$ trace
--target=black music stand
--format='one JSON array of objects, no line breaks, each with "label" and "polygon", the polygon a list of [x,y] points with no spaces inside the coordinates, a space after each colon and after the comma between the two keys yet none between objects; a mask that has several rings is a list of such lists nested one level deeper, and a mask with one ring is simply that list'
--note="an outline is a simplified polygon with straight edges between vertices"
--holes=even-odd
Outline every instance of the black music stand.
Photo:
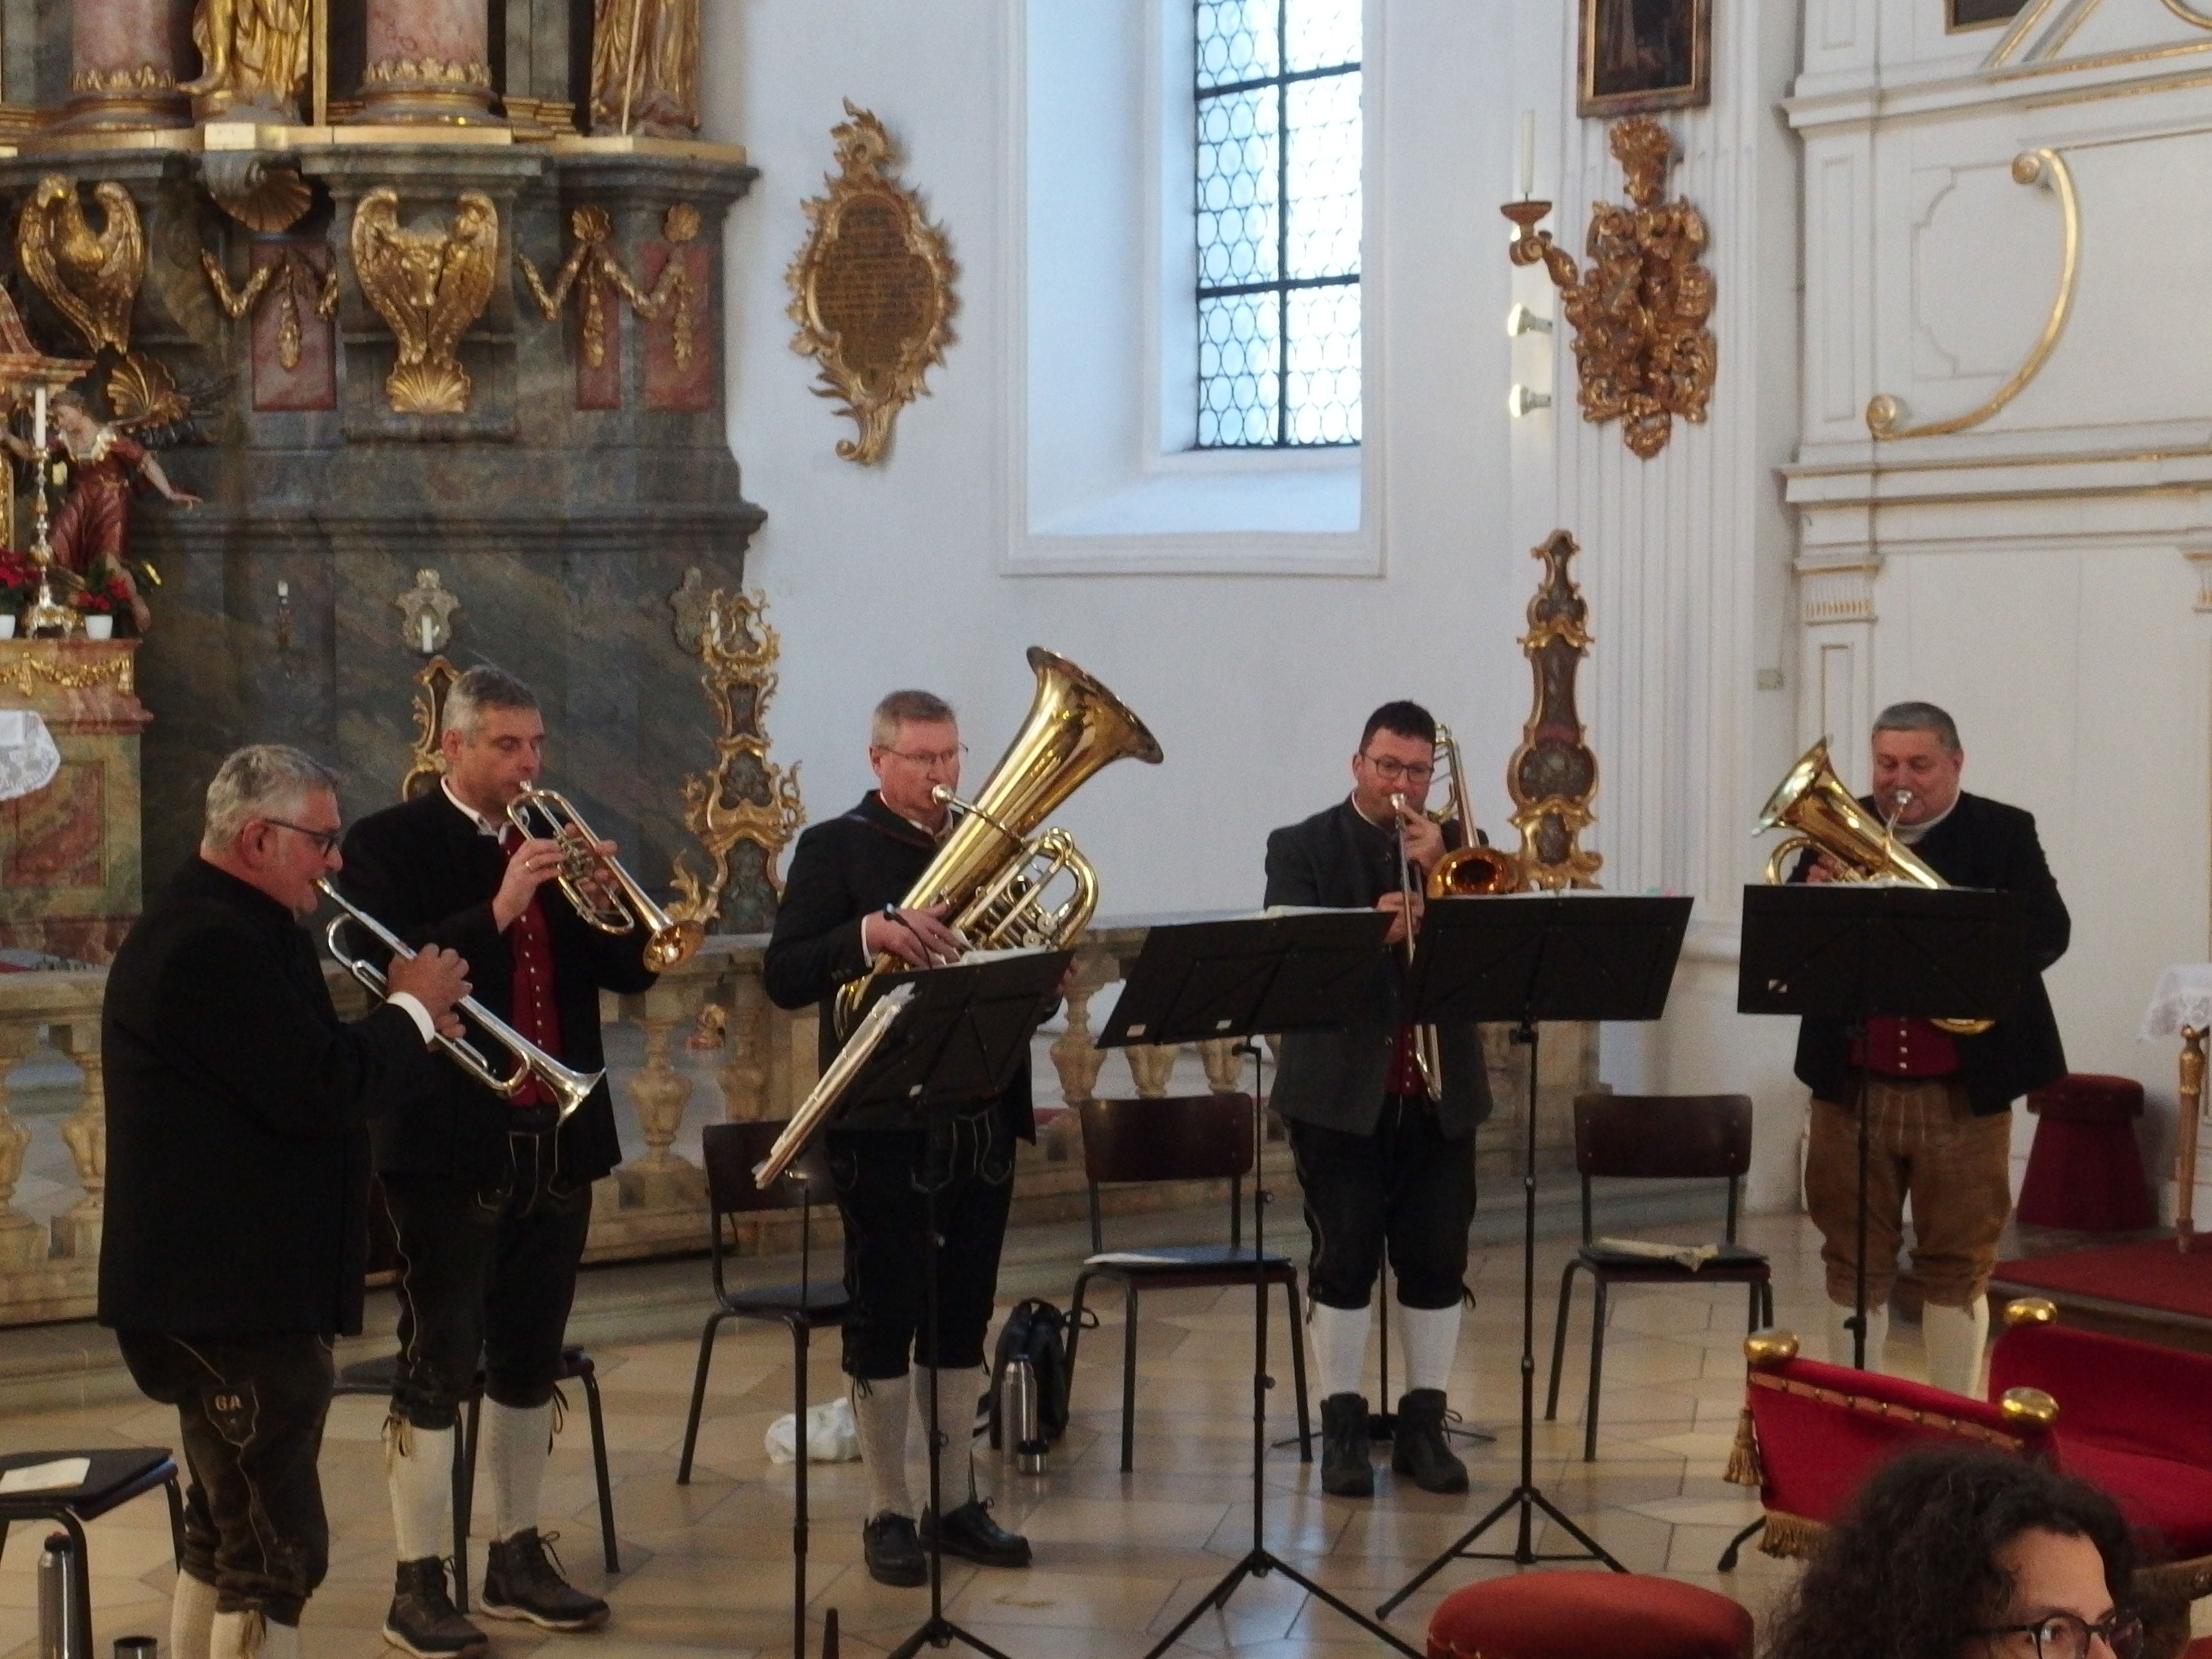
[{"label": "black music stand", "polygon": [[1208,1609],[1221,1608],[1247,1577],[1279,1574],[1410,1659],[1422,1659],[1419,1651],[1271,1552],[1264,1537],[1267,1392],[1274,1385],[1267,1371],[1267,1288],[1264,1261],[1264,1213],[1270,1199],[1261,1177],[1263,1045],[1251,1039],[1260,1035],[1340,1027],[1380,958],[1390,917],[1375,909],[1294,909],[1247,919],[1153,927],[1125,977],[1125,988],[1097,1043],[1101,1048],[1238,1038],[1255,1065],[1253,1206],[1254,1323],[1252,1547],[1145,1656],[1156,1659],[1175,1645]]},{"label": "black music stand", "polygon": [[[1058,985],[1073,954],[1067,951],[1014,952],[946,967],[882,976],[868,1001],[901,984],[913,984],[916,993],[840,1096],[830,1119],[841,1127],[878,1129],[921,1127],[929,1141],[915,1183],[924,1195],[929,1243],[924,1267],[927,1329],[937,1330],[939,1239],[936,1217],[936,1195],[949,1179],[952,1110],[1001,1094],[1029,1060],[1030,1039],[1058,1000]],[[960,1643],[989,1659],[1007,1656],[947,1619],[943,1612],[941,1524],[945,1512],[934,1447],[941,1436],[935,1358],[932,1352],[927,1408],[931,1448],[928,1499],[941,1525],[929,1542],[930,1615],[892,1651],[891,1659],[910,1659],[924,1647]]]},{"label": "black music stand", "polygon": [[[1996,1018],[2014,1010],[2026,968],[2024,933],[2018,894],[1992,890],[1829,883],[1745,888],[1738,1012],[1844,1020],[1850,1037],[1863,1041],[1868,1020],[1876,1014],[1926,1018]],[[1856,1126],[1856,1269],[1852,1318],[1854,1367],[1865,1370],[1867,1334],[1867,1240],[1870,1127],[1866,1109],[1866,1071],[1856,1067],[1850,1106]]]},{"label": "black music stand", "polygon": [[[1446,1565],[1456,1559],[1507,1560],[1524,1565],[1543,1561],[1596,1560],[1620,1572],[1626,1570],[1542,1493],[1533,1478],[1536,1117],[1540,1021],[1641,1021],[1659,1018],[1663,1010],[1692,902],[1689,898],[1565,893],[1433,900],[1427,906],[1405,1004],[1411,1018],[1423,1024],[1512,1021],[1514,1042],[1528,1048],[1524,1158],[1523,1346],[1521,1359],[1521,1459],[1519,1483],[1509,1495],[1376,1609],[1382,1618]],[[1533,1522],[1539,1509],[1584,1547],[1579,1553],[1539,1554],[1534,1548]],[[1508,1512],[1518,1513],[1516,1542],[1511,1552],[1473,1552],[1467,1547]]]}]

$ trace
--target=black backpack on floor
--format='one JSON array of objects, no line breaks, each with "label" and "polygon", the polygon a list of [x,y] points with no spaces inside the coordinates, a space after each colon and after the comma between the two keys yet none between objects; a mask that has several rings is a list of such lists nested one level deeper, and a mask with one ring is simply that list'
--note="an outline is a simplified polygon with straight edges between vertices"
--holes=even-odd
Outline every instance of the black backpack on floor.
[{"label": "black backpack on floor", "polygon": [[1026,1356],[1036,1380],[1040,1413],[1048,1443],[1060,1439],[1067,1425],[1069,1378],[1066,1356],[1067,1316],[1050,1303],[1029,1297],[1012,1309],[1004,1324],[994,1352],[988,1398],[989,1444],[995,1449],[1005,1443],[1002,1415],[1003,1381],[1016,1358]]}]

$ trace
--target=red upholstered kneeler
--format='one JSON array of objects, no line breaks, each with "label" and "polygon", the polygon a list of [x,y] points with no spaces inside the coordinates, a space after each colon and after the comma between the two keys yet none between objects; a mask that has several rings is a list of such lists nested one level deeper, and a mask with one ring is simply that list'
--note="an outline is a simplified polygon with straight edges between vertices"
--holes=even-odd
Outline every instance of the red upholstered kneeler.
[{"label": "red upholstered kneeler", "polygon": [[1662,1577],[1604,1571],[1548,1571],[1490,1580],[1465,1586],[1446,1597],[1429,1621],[1426,1646],[1429,1659],[1751,1659],[1755,1626],[1749,1612],[1729,1598],[1692,1584]]},{"label": "red upholstered kneeler", "polygon": [[2143,1087],[2133,1079],[2094,1074],[2070,1074],[2027,1097],[2029,1109],[2039,1119],[2016,1212],[2028,1224],[2094,1231],[2117,1231],[2155,1225],[2154,1200],[2143,1172],[2133,1122],[2143,1111]]}]

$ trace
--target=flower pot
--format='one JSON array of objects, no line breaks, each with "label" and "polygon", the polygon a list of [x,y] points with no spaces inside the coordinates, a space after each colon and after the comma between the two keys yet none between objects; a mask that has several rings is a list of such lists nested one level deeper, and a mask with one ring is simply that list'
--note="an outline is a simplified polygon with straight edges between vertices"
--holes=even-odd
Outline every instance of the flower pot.
[{"label": "flower pot", "polygon": [[0,613],[0,640],[11,639],[15,636],[17,626],[17,617],[12,613]]},{"label": "flower pot", "polygon": [[85,635],[88,640],[106,641],[113,637],[114,617],[106,614],[87,614],[83,619]]}]

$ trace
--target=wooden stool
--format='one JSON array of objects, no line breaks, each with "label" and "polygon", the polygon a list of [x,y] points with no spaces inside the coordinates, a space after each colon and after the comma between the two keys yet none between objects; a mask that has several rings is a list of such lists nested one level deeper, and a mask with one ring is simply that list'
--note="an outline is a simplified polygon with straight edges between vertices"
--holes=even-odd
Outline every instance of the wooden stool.
[{"label": "wooden stool", "polygon": [[1659,1577],[1601,1571],[1549,1571],[1493,1579],[1462,1587],[1445,1598],[1429,1621],[1426,1646],[1429,1659],[1751,1659],[1755,1626],[1750,1613],[1729,1598],[1692,1584]]},{"label": "wooden stool", "polygon": [[2090,1231],[2119,1231],[2154,1226],[2155,1207],[2142,1167],[2133,1123],[2143,1112],[2142,1085],[2130,1079],[2094,1074],[2070,1074],[2027,1096],[2028,1109],[2039,1120],[2017,1207],[2018,1218],[2027,1224]]}]

